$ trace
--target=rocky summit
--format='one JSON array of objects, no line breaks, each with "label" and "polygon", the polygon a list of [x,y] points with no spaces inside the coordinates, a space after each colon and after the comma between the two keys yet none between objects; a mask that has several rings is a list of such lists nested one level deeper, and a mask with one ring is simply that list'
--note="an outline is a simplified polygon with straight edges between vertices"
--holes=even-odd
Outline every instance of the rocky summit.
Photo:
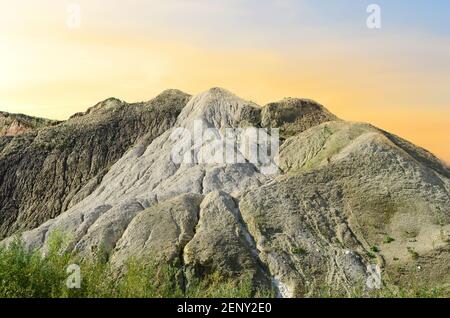
[{"label": "rocky summit", "polygon": [[21,114],[13,114],[5,112],[0,111],[0,137],[7,136],[13,136],[28,132],[34,129],[47,126],[56,125],[59,121],[56,121],[35,117],[25,115]]},{"label": "rocky summit", "polygon": [[[149,257],[162,263],[176,264],[186,280],[217,272],[226,277],[237,278],[251,273],[254,286],[274,286],[279,297],[299,297],[312,295],[325,286],[349,293],[357,286],[372,288],[374,277],[400,285],[415,281],[431,282],[444,287],[450,286],[450,168],[430,153],[396,136],[367,124],[340,120],[321,105],[311,100],[289,98],[263,106],[244,100],[221,88],[214,88],[193,97],[176,90],[168,90],[149,102],[132,104],[111,98],[61,123],[36,127],[20,135],[0,138],[0,232],[6,245],[18,234],[29,249],[46,249],[52,232],[64,232],[70,239],[66,248],[88,258],[101,249],[110,263],[119,268],[131,257]],[[219,156],[212,137],[217,137],[227,146],[230,133],[250,132],[263,130],[271,141],[277,135],[279,143],[262,162],[254,159],[252,150],[233,145]],[[196,138],[196,126],[210,132],[206,138]],[[258,153],[271,147],[260,143],[255,149]],[[233,160],[224,160],[232,148]]]}]

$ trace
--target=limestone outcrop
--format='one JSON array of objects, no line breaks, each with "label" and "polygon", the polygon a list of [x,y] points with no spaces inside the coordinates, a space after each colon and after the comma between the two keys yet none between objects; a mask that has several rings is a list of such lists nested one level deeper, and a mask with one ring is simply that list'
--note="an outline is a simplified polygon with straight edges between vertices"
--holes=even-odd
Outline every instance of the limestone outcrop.
[{"label": "limestone outcrop", "polygon": [[[181,93],[168,93],[147,104],[129,105],[116,100],[107,101],[57,127],[56,139],[69,126],[75,126],[80,120],[97,132],[84,139],[71,133],[70,138],[72,147],[61,170],[54,160],[55,153],[66,153],[55,145],[45,156],[28,154],[37,142],[53,131],[47,128],[26,136],[30,141],[12,141],[2,148],[0,160],[8,156],[16,175],[30,173],[22,168],[23,163],[50,166],[55,175],[51,182],[34,177],[34,186],[17,190],[20,184],[0,188],[3,202],[18,197],[18,193],[33,193],[29,202],[59,200],[58,209],[48,209],[47,204],[31,204],[31,209],[15,218],[13,223],[29,219],[48,220],[33,229],[22,233],[21,237],[29,248],[45,249],[52,232],[63,231],[70,239],[69,248],[87,257],[99,249],[119,268],[129,257],[148,257],[177,265],[187,278],[217,271],[228,278],[251,274],[255,285],[273,285],[281,297],[298,297],[312,295],[327,286],[348,294],[356,287],[366,288],[369,265],[380,266],[384,279],[400,284],[412,279],[437,282],[444,286],[450,285],[450,169],[430,153],[398,137],[367,124],[342,121],[316,102],[299,99],[288,99],[262,107],[242,99],[223,89],[214,88],[189,99]],[[228,150],[221,154],[212,137],[219,137],[220,144],[228,145],[228,133],[249,127],[266,128],[269,135],[278,127],[281,145],[273,159],[278,168],[268,174],[265,166],[252,160],[251,153],[237,146],[234,161],[227,161]],[[56,193],[51,184],[61,175],[71,176],[74,170],[90,171],[73,195],[65,182],[61,184],[65,194]],[[15,229],[5,216],[11,210],[2,205],[0,224],[4,234],[13,234]],[[211,131],[209,137],[199,140],[195,138],[198,127]],[[111,122],[108,126],[99,118],[94,124],[89,116],[107,116]],[[178,144],[188,137],[194,137],[191,143]],[[100,146],[101,156],[90,155]],[[125,137],[116,131],[134,133]],[[267,150],[259,144],[257,151]],[[127,140],[119,147],[116,142]]]}]

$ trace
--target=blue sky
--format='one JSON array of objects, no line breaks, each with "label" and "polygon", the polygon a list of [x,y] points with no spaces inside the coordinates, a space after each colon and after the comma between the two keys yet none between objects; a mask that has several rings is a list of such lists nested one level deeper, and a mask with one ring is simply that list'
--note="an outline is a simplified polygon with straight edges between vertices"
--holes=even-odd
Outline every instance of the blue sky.
[{"label": "blue sky", "polygon": [[[382,10],[383,32],[409,32],[413,33],[417,31],[446,36],[450,36],[450,1],[438,0],[427,1],[423,0],[268,0],[229,0],[225,1],[211,0],[184,0],[182,4],[175,0],[166,0],[164,5],[155,5],[153,1],[142,2],[138,0],[131,1],[140,11],[136,25],[143,26],[139,18],[147,22],[143,23],[148,27],[165,27],[182,33],[184,29],[205,34],[221,35],[226,38],[239,38],[236,33],[241,33],[245,35],[268,32],[268,36],[276,32],[281,36],[297,35],[302,33],[302,28],[317,27],[335,32],[339,30],[346,32],[365,32],[366,7],[373,3],[380,5]],[[110,9],[114,11],[114,0]]]},{"label": "blue sky", "polygon": [[[371,0],[308,0],[304,1],[292,1],[293,7],[299,7],[303,3],[307,3],[313,10],[314,18],[316,21],[325,22],[328,26],[332,26],[336,22],[340,25],[356,26],[361,25],[360,20],[362,15],[369,4],[378,4],[381,8],[385,27],[390,30],[407,29],[417,30],[418,29],[429,32],[450,35],[450,1],[440,0],[433,0],[429,1],[423,0],[381,0],[377,1]],[[324,19],[317,19],[319,17]]]}]

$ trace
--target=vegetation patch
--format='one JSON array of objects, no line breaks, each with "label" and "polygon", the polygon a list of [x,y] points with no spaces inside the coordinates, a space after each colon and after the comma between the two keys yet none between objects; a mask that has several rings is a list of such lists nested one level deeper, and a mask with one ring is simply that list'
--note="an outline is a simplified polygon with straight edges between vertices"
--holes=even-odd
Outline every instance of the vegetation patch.
[{"label": "vegetation patch", "polygon": [[[82,260],[75,255],[63,251],[66,246],[62,236],[56,235],[51,238],[48,251],[44,257],[40,251],[27,251],[21,242],[17,240],[10,244],[9,248],[0,248],[0,298],[261,298],[273,298],[276,294],[273,290],[265,288],[256,288],[252,275],[245,275],[238,279],[227,279],[216,272],[201,278],[193,278],[187,279],[182,269],[176,266],[156,264],[150,260],[130,259],[121,270],[112,266],[102,257],[89,260]],[[336,290],[335,286],[324,286],[307,295],[310,297],[334,298],[339,297],[362,298],[366,297],[385,298],[405,298],[450,297],[449,289],[442,287],[412,286],[400,287],[392,285],[383,285],[382,289],[368,290],[363,288],[351,290]],[[78,287],[72,286],[74,272],[70,269],[79,267],[80,283]],[[308,253],[304,248],[295,248],[295,254],[301,254]]]},{"label": "vegetation patch", "polygon": [[395,239],[389,236],[386,236],[383,241],[384,244],[389,244],[395,241]]},{"label": "vegetation patch", "polygon": [[[101,257],[93,260],[81,260],[78,256],[63,252],[64,242],[58,238],[50,244],[49,250],[44,257],[40,251],[27,251],[17,239],[7,248],[0,248],[0,298],[174,298],[223,298],[275,297],[274,291],[264,289],[255,289],[251,275],[236,279],[223,279],[216,273],[200,279],[191,279],[187,282],[180,268],[174,266],[157,264],[147,260],[130,259],[120,271],[112,266]],[[76,287],[77,271],[79,273],[80,285]]]},{"label": "vegetation patch", "polygon": [[376,255],[375,254],[371,252],[367,252],[367,256],[372,259],[376,258]]},{"label": "vegetation patch", "polygon": [[302,247],[298,247],[299,246],[295,247],[292,247],[291,250],[292,253],[298,255],[306,255],[308,253],[306,249]]},{"label": "vegetation patch", "polygon": [[410,254],[413,260],[415,260],[419,259],[419,254],[413,249],[415,248],[409,247],[407,249],[409,254]]}]

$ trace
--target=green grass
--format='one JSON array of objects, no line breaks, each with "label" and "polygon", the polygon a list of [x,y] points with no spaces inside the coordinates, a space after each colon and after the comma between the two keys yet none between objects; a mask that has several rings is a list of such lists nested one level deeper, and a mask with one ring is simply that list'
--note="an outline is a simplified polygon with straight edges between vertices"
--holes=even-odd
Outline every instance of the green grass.
[{"label": "green grass", "polygon": [[306,249],[302,247],[292,247],[291,250],[292,253],[298,255],[306,255],[308,253]]},{"label": "green grass", "polygon": [[[19,241],[15,241],[7,248],[0,248],[0,298],[171,298],[175,297],[218,298],[227,297],[231,298],[274,297],[274,292],[265,289],[255,290],[251,276],[245,276],[238,279],[223,279],[217,273],[201,279],[191,279],[186,285],[183,273],[180,269],[174,266],[157,264],[149,260],[129,260],[121,270],[114,268],[102,257],[92,260],[80,260],[77,256],[64,252],[64,245],[61,237],[57,237],[51,242],[48,252],[43,256],[41,252],[36,251],[32,252],[27,251]],[[79,289],[71,289],[66,286],[66,282],[72,273],[67,271],[68,265],[77,264],[80,268],[81,285]]]},{"label": "green grass", "polygon": [[367,252],[367,256],[371,259],[375,259],[376,257],[376,255],[375,254],[371,252]]},{"label": "green grass", "polygon": [[[273,290],[265,288],[255,288],[252,275],[245,275],[238,279],[226,279],[217,272],[202,278],[193,278],[187,279],[183,270],[176,266],[158,264],[148,259],[130,259],[120,271],[110,265],[104,257],[99,257],[89,260],[82,260],[77,256],[66,252],[63,235],[54,235],[50,240],[48,251],[43,256],[41,252],[35,251],[27,251],[17,239],[7,248],[0,248],[0,298],[175,298],[251,298],[255,297],[270,298],[276,296]],[[409,286],[401,288],[396,286],[385,285],[382,289],[369,291],[357,290],[343,293],[327,287],[319,288],[312,294],[307,296],[326,298],[346,297],[405,298],[450,297],[449,289],[439,288],[429,288],[422,286]],[[70,289],[65,285],[71,273],[66,271],[70,264],[79,264],[81,276],[81,284],[79,289]]]},{"label": "green grass", "polygon": [[384,286],[380,289],[367,290],[354,288],[349,294],[345,293],[341,293],[329,287],[321,287],[311,296],[317,298],[450,298],[450,292],[448,288],[441,287],[415,286],[401,287],[389,285],[388,286]]},{"label": "green grass", "polygon": [[395,239],[389,236],[386,236],[383,241],[384,244],[389,244],[395,241]]}]

